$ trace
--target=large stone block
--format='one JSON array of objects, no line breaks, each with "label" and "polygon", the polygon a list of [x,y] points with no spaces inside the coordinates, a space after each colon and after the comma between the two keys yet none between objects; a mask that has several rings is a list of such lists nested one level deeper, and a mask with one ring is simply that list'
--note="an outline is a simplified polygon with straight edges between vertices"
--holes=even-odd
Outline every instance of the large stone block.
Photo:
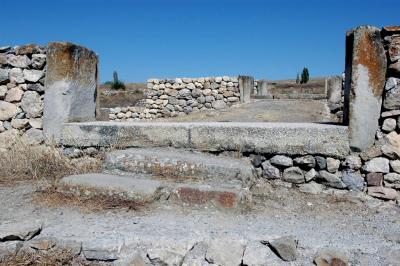
[{"label": "large stone block", "polygon": [[373,145],[376,131],[378,128],[378,121],[381,112],[382,98],[383,91],[385,84],[385,80],[387,65],[387,61],[379,29],[371,26],[361,26],[347,33],[346,40],[346,73],[345,96],[345,103],[344,122],[349,124],[349,135],[351,148],[360,152]]},{"label": "large stone block", "polygon": [[340,76],[332,76],[334,77],[329,77],[327,80],[327,98],[329,102],[334,103],[340,103],[342,96],[342,77]]},{"label": "large stone block", "polygon": [[266,80],[262,80],[258,81],[258,88],[257,95],[260,96],[265,96],[269,95],[268,90],[268,81]]},{"label": "large stone block", "polygon": [[70,43],[60,42],[55,42],[48,45],[47,58],[47,71],[45,81],[45,98],[44,119],[43,123],[45,136],[47,140],[53,139],[58,142],[62,123],[69,122],[76,122],[91,121],[95,120],[98,79],[98,57],[94,52],[84,47]]},{"label": "large stone block", "polygon": [[254,89],[254,78],[250,76],[239,76],[239,81],[240,97],[241,103],[249,103],[250,101],[250,97],[251,93]]}]

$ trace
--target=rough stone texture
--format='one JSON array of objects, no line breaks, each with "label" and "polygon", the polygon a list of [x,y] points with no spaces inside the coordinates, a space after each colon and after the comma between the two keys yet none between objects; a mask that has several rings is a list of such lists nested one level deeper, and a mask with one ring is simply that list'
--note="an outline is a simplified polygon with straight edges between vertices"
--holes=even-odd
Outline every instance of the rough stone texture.
[{"label": "rough stone texture", "polygon": [[246,181],[253,180],[253,174],[250,162],[239,159],[223,158],[204,153],[173,149],[174,148],[135,148],[126,150],[114,151],[106,154],[104,162],[104,169],[108,171],[122,171],[130,173],[146,173],[166,178],[179,179],[218,179],[222,178],[228,180],[234,180],[236,179]]},{"label": "rough stone texture", "polygon": [[302,193],[314,194],[314,195],[318,194],[322,192],[324,188],[324,186],[318,183],[314,182],[309,182],[311,183],[301,184],[299,187],[299,191],[304,192]]},{"label": "rough stone texture", "polygon": [[340,166],[340,161],[336,159],[332,158],[327,158],[326,160],[327,164],[327,168],[328,172],[334,173],[337,172]]},{"label": "rough stone texture", "polygon": [[341,102],[342,98],[342,90],[343,84],[342,86],[343,81],[341,76],[332,76],[334,77],[329,77],[327,81],[327,98],[328,102],[337,104]]},{"label": "rough stone texture", "polygon": [[270,240],[268,244],[271,248],[282,260],[287,261],[295,261],[300,254],[299,253],[297,249],[297,244],[298,241],[294,239],[295,238],[288,236],[290,237],[282,237],[271,241]]},{"label": "rough stone texture", "polygon": [[43,102],[38,92],[32,91],[27,91],[24,95],[21,102],[21,107],[26,114],[27,118],[35,118],[42,117],[44,106],[43,107]]},{"label": "rough stone texture", "polygon": [[367,185],[370,186],[382,186],[383,176],[383,174],[381,173],[368,173],[366,176]]},{"label": "rough stone texture", "polygon": [[371,146],[374,141],[375,134],[378,128],[378,121],[381,111],[383,88],[384,90],[387,64],[386,56],[379,29],[371,26],[362,26],[348,32],[346,39],[346,74],[344,122],[349,124],[349,131],[350,145],[354,150],[362,151]]},{"label": "rough stone texture", "polygon": [[377,157],[379,158],[374,158],[369,161],[367,161],[363,167],[363,170],[367,172],[390,173],[389,172],[389,160],[385,158],[381,157]]},{"label": "rough stone texture", "polygon": [[244,245],[235,241],[221,239],[217,239],[209,242],[208,247],[206,254],[206,260],[210,263],[217,265],[240,265],[241,263],[243,254],[245,247]]},{"label": "rough stone texture", "polygon": [[20,112],[20,108],[19,108],[14,104],[3,101],[0,101],[0,120],[5,121],[10,119]]},{"label": "rough stone texture", "polygon": [[58,140],[60,137],[62,123],[67,122],[78,122],[95,120],[97,92],[98,66],[98,58],[96,54],[86,48],[70,43],[64,43],[57,42],[48,44],[47,61],[47,71],[45,81],[45,85],[46,91],[44,99],[45,103],[43,127],[45,136],[48,140]]},{"label": "rough stone texture", "polygon": [[5,222],[0,225],[0,242],[9,241],[15,241],[19,240],[26,241],[31,239],[36,235],[42,230],[42,222],[38,221],[34,223],[28,222],[16,224],[14,223],[9,223]]},{"label": "rough stone texture", "polygon": [[250,101],[251,92],[253,91],[254,87],[254,78],[249,76],[239,76],[239,86],[241,98],[240,99],[241,103],[249,103]]},{"label": "rough stone texture", "polygon": [[347,135],[347,128],[340,126],[313,124],[287,123],[200,123],[132,123],[90,122],[88,123],[68,123],[63,125],[61,143],[67,145],[86,147],[91,146],[100,146],[139,147],[170,146],[178,148],[193,148],[205,151],[214,151],[235,150],[245,152],[294,155],[303,154],[322,154],[342,158],[348,155],[349,149],[348,140],[342,137]]},{"label": "rough stone texture", "polygon": [[262,163],[263,172],[263,176],[267,178],[268,179],[277,179],[281,178],[281,174],[279,169],[271,164],[269,161],[266,161]]},{"label": "rough stone texture", "polygon": [[136,201],[145,202],[154,200],[158,195],[164,186],[162,182],[154,180],[143,179],[112,175],[97,173],[99,174],[88,174],[67,176],[61,179],[58,189],[62,192],[67,193],[73,193],[79,195],[90,196],[105,195],[117,197],[124,199]]},{"label": "rough stone texture", "polygon": [[328,186],[335,188],[341,189],[346,188],[346,183],[345,185],[337,174],[333,174],[328,172],[324,170],[323,170],[319,172],[319,176],[318,177],[322,183],[323,183]]},{"label": "rough stone texture", "polygon": [[396,190],[393,189],[380,186],[378,187],[368,187],[368,195],[378,198],[388,200],[394,200],[398,198],[398,194],[397,194]]},{"label": "rough stone texture", "polygon": [[293,160],[289,157],[281,155],[275,155],[270,159],[270,163],[276,166],[287,167],[289,167],[293,165]]},{"label": "rough stone texture", "polygon": [[328,250],[323,250],[319,252],[316,256],[314,260],[315,265],[318,266],[345,266],[349,265],[349,260],[348,258],[343,252],[335,250],[330,250],[326,249]]},{"label": "rough stone texture", "polygon": [[258,83],[257,89],[258,87],[257,94],[259,96],[267,96],[269,95],[268,88],[268,81],[266,80],[259,80]]},{"label": "rough stone texture", "polygon": [[286,169],[285,169],[283,173],[282,179],[287,182],[292,183],[298,184],[306,182],[305,181],[305,179],[303,171],[298,167],[290,167]]},{"label": "rough stone texture", "polygon": [[363,191],[364,185],[364,178],[359,174],[350,172],[345,172],[342,177],[342,180],[349,190],[358,191]]}]

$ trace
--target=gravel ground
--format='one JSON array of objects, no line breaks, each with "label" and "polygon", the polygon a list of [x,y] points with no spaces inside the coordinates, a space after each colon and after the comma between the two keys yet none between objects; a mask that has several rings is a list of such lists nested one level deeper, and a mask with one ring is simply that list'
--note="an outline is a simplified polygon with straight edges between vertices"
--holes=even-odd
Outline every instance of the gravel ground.
[{"label": "gravel ground", "polygon": [[[11,225],[20,230],[24,227],[39,223],[44,224],[41,232],[32,239],[55,239],[60,243],[81,243],[86,254],[99,257],[115,253],[118,259],[112,263],[120,265],[130,265],[133,256],[138,253],[145,257],[161,250],[167,250],[182,256],[198,242],[222,239],[228,243],[242,243],[246,244],[263,241],[267,241],[283,236],[292,236],[298,240],[299,257],[294,262],[284,262],[268,249],[264,265],[310,265],[318,251],[327,248],[344,252],[349,259],[351,265],[400,265],[400,208],[392,203],[380,201],[361,194],[328,190],[318,195],[303,194],[297,190],[281,186],[273,187],[268,184],[259,189],[253,207],[243,212],[224,212],[212,208],[186,207],[169,204],[156,204],[139,211],[119,209],[94,213],[86,212],[70,206],[59,208],[51,208],[35,203],[31,200],[35,194],[35,186],[31,184],[21,184],[13,187],[0,187],[0,233]],[[222,251],[231,252],[231,244],[219,247]]]}]

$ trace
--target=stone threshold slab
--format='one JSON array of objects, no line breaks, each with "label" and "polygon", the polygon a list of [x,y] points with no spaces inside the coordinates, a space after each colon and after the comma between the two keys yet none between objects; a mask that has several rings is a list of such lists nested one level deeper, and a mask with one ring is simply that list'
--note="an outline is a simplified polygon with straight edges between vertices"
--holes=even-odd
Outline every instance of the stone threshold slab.
[{"label": "stone threshold slab", "polygon": [[233,151],[257,153],[297,155],[312,154],[318,154],[340,158],[344,157],[349,153],[348,128],[344,126],[312,123],[258,123],[236,122],[115,122],[98,122],[70,123],[63,124],[60,144],[67,146],[86,147],[90,146],[124,148],[129,147],[166,147],[185,148],[202,151]]}]

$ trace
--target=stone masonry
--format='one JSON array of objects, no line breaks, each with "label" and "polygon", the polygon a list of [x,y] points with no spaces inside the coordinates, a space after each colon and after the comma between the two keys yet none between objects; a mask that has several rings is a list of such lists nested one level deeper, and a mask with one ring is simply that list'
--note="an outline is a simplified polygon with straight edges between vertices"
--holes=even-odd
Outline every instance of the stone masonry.
[{"label": "stone masonry", "polygon": [[46,61],[46,47],[30,44],[28,45],[12,47],[8,46],[4,47],[0,47],[0,148],[6,148],[14,143],[19,136],[23,136],[30,144],[39,144],[43,142],[42,126],[42,122],[44,91],[44,84]]},{"label": "stone masonry", "polygon": [[239,89],[238,77],[233,77],[225,76],[221,77],[186,78],[166,79],[149,79],[147,84],[146,99],[144,104],[144,108],[137,107],[121,108],[112,108],[108,119],[118,121],[130,121],[142,119],[152,119],[164,117],[174,117],[207,110],[221,110],[240,102],[241,95]]}]

